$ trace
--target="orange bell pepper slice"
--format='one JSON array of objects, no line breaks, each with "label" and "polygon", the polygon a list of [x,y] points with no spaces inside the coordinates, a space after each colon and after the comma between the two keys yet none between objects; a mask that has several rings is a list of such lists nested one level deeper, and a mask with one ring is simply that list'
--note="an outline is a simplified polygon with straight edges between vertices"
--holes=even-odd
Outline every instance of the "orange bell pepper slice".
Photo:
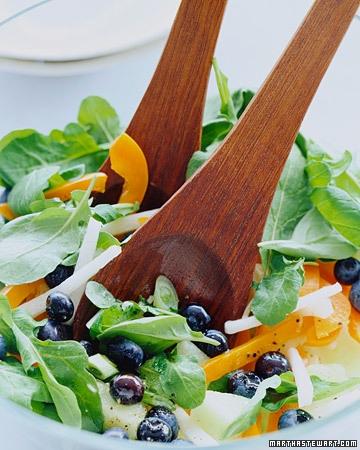
[{"label": "orange bell pepper slice", "polygon": [[111,145],[109,154],[111,163],[111,168],[125,180],[120,198],[118,203],[133,203],[137,202],[141,203],[145,195],[148,185],[149,178],[147,162],[145,156],[140,147],[130,136],[123,132]]},{"label": "orange bell pepper slice", "polygon": [[261,326],[261,331],[257,336],[242,344],[220,355],[210,359],[202,365],[206,375],[207,383],[219,379],[224,375],[232,371],[240,368],[248,364],[256,359],[262,354],[272,350],[277,351],[282,348],[287,341],[298,336],[305,333],[303,326],[305,322],[298,315],[289,315],[286,319],[276,326],[270,327]]},{"label": "orange bell pepper slice", "polygon": [[0,206],[0,215],[2,216],[8,221],[12,220],[18,216],[10,209],[8,203],[1,203]]},{"label": "orange bell pepper slice", "polygon": [[66,182],[62,184],[49,189],[44,192],[45,198],[49,199],[52,198],[58,198],[62,201],[67,201],[71,199],[71,195],[72,191],[77,190],[87,190],[90,184],[95,177],[95,182],[93,187],[93,191],[100,192],[104,192],[107,179],[107,175],[103,173],[99,172],[100,173],[93,173],[87,174],[83,176],[76,180]]},{"label": "orange bell pepper slice", "polygon": [[359,312],[352,307],[351,310],[351,314],[349,318],[348,329],[350,336],[358,342],[360,343],[360,312]]},{"label": "orange bell pepper slice", "polygon": [[[327,338],[325,337],[333,336],[334,339],[338,335],[334,332],[341,329],[343,325],[347,323],[351,312],[351,305],[348,299],[348,295],[349,287],[343,287],[343,291],[331,297],[331,301],[334,311],[328,318],[324,319],[318,318],[314,318],[315,333],[318,339]],[[321,278],[320,283],[321,287],[331,284]]]},{"label": "orange bell pepper slice", "polygon": [[2,289],[0,291],[1,294],[6,295],[10,303],[11,308],[15,308],[26,301],[31,299],[49,290],[49,288],[44,279],[41,279],[36,281],[29,283],[18,285],[14,285],[6,286]]}]

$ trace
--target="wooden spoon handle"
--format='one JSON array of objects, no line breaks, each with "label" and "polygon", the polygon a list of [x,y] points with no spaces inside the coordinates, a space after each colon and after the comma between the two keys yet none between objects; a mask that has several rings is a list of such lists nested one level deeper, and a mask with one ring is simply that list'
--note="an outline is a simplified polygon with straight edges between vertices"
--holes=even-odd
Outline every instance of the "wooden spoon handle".
[{"label": "wooden spoon handle", "polygon": [[[140,146],[144,152],[148,163],[150,180],[148,191],[142,205],[142,209],[152,209],[161,205],[184,183],[187,164],[193,152],[200,148],[203,111],[212,60],[227,0],[182,0],[162,55],[152,79],[126,131]],[[108,159],[102,169],[109,175],[107,190],[116,182],[120,183],[119,178],[111,169]],[[98,194],[93,200],[97,203],[101,202],[104,197]],[[115,201],[119,198],[119,187],[117,187]]]}]

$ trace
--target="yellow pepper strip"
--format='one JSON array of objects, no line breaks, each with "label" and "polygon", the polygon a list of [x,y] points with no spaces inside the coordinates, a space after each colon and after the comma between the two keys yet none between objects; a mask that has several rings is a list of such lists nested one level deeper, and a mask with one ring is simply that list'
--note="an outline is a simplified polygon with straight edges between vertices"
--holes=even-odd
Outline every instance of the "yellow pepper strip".
[{"label": "yellow pepper strip", "polygon": [[0,290],[0,294],[6,295],[9,300],[11,307],[15,308],[24,302],[33,298],[47,291],[49,288],[44,279],[40,279],[31,283],[25,283],[27,284],[5,286],[4,288]]},{"label": "yellow pepper strip", "polygon": [[348,328],[350,336],[358,342],[360,343],[360,312],[359,312],[353,308],[352,309],[351,314],[349,319]]},{"label": "yellow pepper strip", "polygon": [[45,198],[49,199],[52,198],[58,198],[62,201],[67,201],[71,199],[71,195],[72,191],[77,190],[86,190],[89,186],[93,179],[95,178],[95,183],[92,191],[100,192],[104,192],[107,179],[107,174],[99,172],[97,173],[87,174],[78,179],[73,181],[69,181],[62,184],[49,189],[44,192]]},{"label": "yellow pepper strip", "polygon": [[147,188],[149,179],[147,162],[144,154],[139,146],[130,136],[123,132],[111,145],[109,154],[111,163],[111,168],[125,180],[120,198],[118,203],[133,203],[137,202],[141,203],[145,195]]},{"label": "yellow pepper strip", "polygon": [[18,216],[10,209],[8,203],[1,203],[0,206],[0,215],[4,217],[5,219],[9,221],[12,220]]},{"label": "yellow pepper strip", "polygon": [[298,336],[305,333],[303,326],[304,322],[298,315],[289,315],[286,319],[276,326],[270,327],[263,327],[264,329],[261,333],[247,342],[232,349],[216,357],[210,359],[202,365],[206,375],[207,383],[218,379],[224,375],[234,370],[238,369],[255,360],[262,354],[268,351],[281,349],[287,341]]},{"label": "yellow pepper strip", "polygon": [[[348,320],[351,313],[351,305],[348,299],[348,295],[349,287],[343,287],[343,291],[331,297],[331,301],[334,311],[328,318],[324,319],[314,317],[314,323],[315,327],[316,337],[320,339],[332,335],[335,337],[333,332],[340,329]],[[320,281],[321,287],[331,284],[323,280]]]}]

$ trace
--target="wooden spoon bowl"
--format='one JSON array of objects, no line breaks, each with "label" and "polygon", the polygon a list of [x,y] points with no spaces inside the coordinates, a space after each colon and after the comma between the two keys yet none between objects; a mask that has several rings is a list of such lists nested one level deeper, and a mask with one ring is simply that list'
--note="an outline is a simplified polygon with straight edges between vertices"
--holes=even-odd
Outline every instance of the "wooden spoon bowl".
[{"label": "wooden spoon bowl", "polygon": [[[125,246],[121,255],[96,275],[95,280],[103,284],[120,300],[137,299],[139,295],[147,296],[153,292],[156,277],[162,273],[172,281],[182,302],[199,301],[206,307],[213,318],[213,327],[221,329],[225,320],[239,318],[246,305],[255,264],[258,257],[258,243],[261,238],[273,196],[285,163],[308,107],[329,65],[359,6],[360,0],[316,0],[282,56],[232,131],[213,155],[187,183],[161,208],[159,212],[139,229]],[[83,297],[74,322],[75,334],[78,338],[84,330],[84,324],[94,313],[94,307]]]}]

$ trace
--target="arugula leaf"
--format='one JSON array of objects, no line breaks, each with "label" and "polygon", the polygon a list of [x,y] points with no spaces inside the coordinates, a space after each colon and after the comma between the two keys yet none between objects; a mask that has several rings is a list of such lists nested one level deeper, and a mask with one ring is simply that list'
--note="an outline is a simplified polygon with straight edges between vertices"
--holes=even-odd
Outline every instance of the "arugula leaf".
[{"label": "arugula leaf", "polygon": [[37,365],[48,390],[55,405],[57,412],[63,423],[74,427],[97,431],[102,430],[102,420],[101,405],[95,380],[86,369],[88,358],[84,348],[75,341],[66,341],[58,342],[38,340],[35,336],[36,331],[39,327],[39,323],[34,320],[25,310],[17,309],[12,311],[8,300],[5,295],[0,295],[0,314],[4,322],[12,331],[15,337],[19,354],[20,354],[23,367],[26,373],[33,370],[32,365]]},{"label": "arugula leaf", "polygon": [[86,285],[85,292],[86,297],[96,306],[100,309],[106,309],[114,305],[118,300],[101,284],[97,282],[93,281],[89,281]]},{"label": "arugula leaf", "polygon": [[88,205],[88,199],[92,188],[91,184],[86,194],[81,193],[82,198],[75,209],[71,210],[56,208],[49,208],[39,214],[22,216],[7,223],[0,230],[0,280],[7,284],[20,284],[37,280],[44,277],[48,273],[55,269],[67,256],[76,252],[80,245],[84,226],[90,218],[90,209]]},{"label": "arugula leaf", "polygon": [[104,290],[101,295],[105,295],[101,299],[99,295],[100,291],[96,292],[90,284],[90,289],[86,291],[90,294],[89,299],[96,304],[105,304],[105,309],[102,309],[95,317],[90,326],[90,334],[92,338],[95,338],[121,323],[126,322],[143,317],[143,309],[136,302],[130,301],[121,302],[117,300],[112,304],[110,306],[111,298],[111,294],[107,294]]},{"label": "arugula leaf", "polygon": [[[186,318],[177,314],[171,315],[164,315],[153,317],[145,317],[129,321],[122,322],[109,328],[97,335],[97,338],[102,342],[106,342],[119,335],[123,336],[135,342],[147,353],[151,355],[162,352],[179,342],[185,340],[208,343],[218,346],[218,342],[210,338],[205,337],[201,332],[195,332],[187,325]],[[104,314],[109,310],[104,310]]]},{"label": "arugula leaf", "polygon": [[[300,220],[312,206],[311,201],[307,198],[308,186],[308,180],[305,171],[306,161],[298,147],[294,145],[287,160],[274,196],[269,213],[263,235],[262,241],[276,241],[290,238],[297,224]],[[270,275],[272,251],[261,247],[260,251],[262,262],[266,275]]]},{"label": "arugula leaf", "polygon": [[[277,388],[268,390],[262,406],[272,412],[278,411],[283,406],[287,404],[296,404],[298,400],[297,397],[297,387],[292,372],[287,372],[280,375],[281,383]],[[314,402],[336,396],[347,390],[359,385],[360,381],[360,377],[353,377],[339,382],[331,381],[325,381],[314,375],[311,375],[310,378],[314,388],[313,400]]]},{"label": "arugula leaf", "polygon": [[186,409],[192,409],[200,405],[204,401],[206,390],[206,379],[204,371],[192,357],[172,354],[167,357],[165,353],[161,353],[150,360],[146,361],[144,365],[140,367],[140,375],[145,381],[146,386],[148,390],[153,393],[153,399],[156,394],[161,401],[166,397],[178,405]]},{"label": "arugula leaf", "polygon": [[283,320],[288,314],[294,310],[298,301],[298,292],[303,283],[303,271],[302,267],[303,259],[295,261],[286,261],[282,258],[284,262],[282,271],[275,272],[268,276],[263,277],[261,281],[257,286],[252,302],[252,311],[255,317],[263,324],[271,326],[275,325]]},{"label": "arugula leaf", "polygon": [[29,174],[25,175],[22,179],[17,182],[10,192],[8,198],[8,202],[11,209],[18,215],[23,215],[32,213],[31,204],[35,201],[45,201],[43,190],[47,187],[49,178],[59,171],[59,166],[49,166],[35,171]]},{"label": "arugula leaf", "polygon": [[7,357],[4,361],[0,361],[0,381],[1,395],[6,398],[14,402],[31,410],[33,401],[51,403],[52,399],[46,386],[39,373],[39,368],[31,367],[27,374],[25,371],[21,363],[14,357]]},{"label": "arugula leaf", "polygon": [[219,97],[214,97],[207,100],[204,113],[204,122],[202,130],[202,137],[201,148],[193,154],[189,161],[186,174],[187,179],[207,160],[230,131],[254,95],[254,92],[247,90],[238,90],[231,93],[228,86],[228,80],[220,70],[216,59],[214,57],[213,64],[216,80],[219,92]]},{"label": "arugula leaf", "polygon": [[80,106],[78,117],[79,123],[83,125],[87,131],[95,140],[98,144],[111,143],[121,132],[120,123],[116,112],[105,100],[97,96],[90,96],[83,100]]},{"label": "arugula leaf", "polygon": [[323,259],[336,260],[348,258],[356,253],[357,247],[344,238],[339,232],[334,229],[331,225],[319,212],[316,208],[312,208],[306,213],[298,223],[295,228],[291,239],[264,241],[259,244],[260,249],[265,249],[280,252],[285,255],[297,258],[305,256],[307,260]]},{"label": "arugula leaf", "polygon": [[165,311],[176,312],[178,311],[178,307],[179,301],[176,290],[171,282],[167,277],[161,275],[157,277],[155,284],[154,297],[154,307],[158,308]]},{"label": "arugula leaf", "polygon": [[101,204],[97,205],[92,208],[92,214],[95,219],[105,224],[113,221],[121,217],[124,217],[130,214],[138,211],[140,207],[139,203],[131,204],[133,203],[122,203],[117,205]]},{"label": "arugula leaf", "polygon": [[360,219],[360,203],[355,200],[344,191],[338,187],[329,185],[324,187],[317,187],[311,192],[310,197],[318,210],[345,238],[358,247],[360,247],[360,231],[358,226]]}]

